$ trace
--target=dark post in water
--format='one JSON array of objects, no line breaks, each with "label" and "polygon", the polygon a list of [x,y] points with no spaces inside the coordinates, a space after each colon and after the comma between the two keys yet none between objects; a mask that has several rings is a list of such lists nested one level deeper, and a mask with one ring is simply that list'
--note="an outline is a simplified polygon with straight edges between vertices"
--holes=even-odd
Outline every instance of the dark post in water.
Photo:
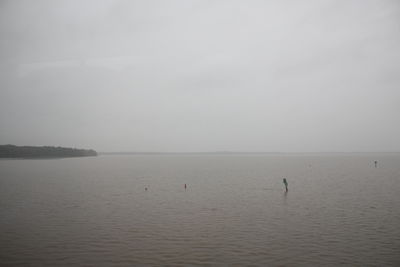
[{"label": "dark post in water", "polygon": [[286,192],[288,192],[288,183],[286,179],[287,178],[283,178],[283,182],[285,186]]}]

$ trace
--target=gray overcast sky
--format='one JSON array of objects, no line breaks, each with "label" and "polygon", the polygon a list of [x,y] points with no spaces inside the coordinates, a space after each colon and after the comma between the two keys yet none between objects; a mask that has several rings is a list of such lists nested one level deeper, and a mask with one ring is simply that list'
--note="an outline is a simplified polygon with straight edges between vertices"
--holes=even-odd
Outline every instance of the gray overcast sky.
[{"label": "gray overcast sky", "polygon": [[220,0],[212,1],[80,1],[2,1],[0,3],[0,144],[33,145],[54,145],[91,148],[101,151],[267,151],[298,152],[339,151],[400,151],[400,0],[369,0],[245,1]]}]

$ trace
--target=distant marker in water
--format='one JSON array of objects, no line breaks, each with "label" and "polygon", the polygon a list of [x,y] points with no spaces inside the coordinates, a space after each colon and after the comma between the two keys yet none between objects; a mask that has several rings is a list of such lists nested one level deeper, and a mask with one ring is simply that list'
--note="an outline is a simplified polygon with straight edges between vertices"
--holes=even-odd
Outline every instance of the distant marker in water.
[{"label": "distant marker in water", "polygon": [[288,192],[288,183],[286,179],[287,178],[283,178],[283,182],[285,186],[286,192]]}]

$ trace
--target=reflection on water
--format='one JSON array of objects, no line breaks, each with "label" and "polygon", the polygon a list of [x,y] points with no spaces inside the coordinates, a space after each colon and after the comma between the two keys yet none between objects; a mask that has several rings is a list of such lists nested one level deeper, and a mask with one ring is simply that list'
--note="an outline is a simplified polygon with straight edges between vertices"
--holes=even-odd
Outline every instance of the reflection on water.
[{"label": "reflection on water", "polygon": [[284,191],[283,196],[284,196],[283,200],[284,198],[284,203],[286,206],[287,202],[287,199],[288,191]]},{"label": "reflection on water", "polygon": [[[107,156],[54,160],[0,160],[0,263],[5,266],[12,265],[59,266],[83,265],[102,266],[116,265],[229,266],[296,266],[300,265],[331,266],[343,265],[356,266],[399,266],[400,226],[400,156],[395,154],[369,155],[279,155],[235,155]],[[290,183],[290,191],[286,193],[282,182],[284,176]],[[375,168],[373,160],[379,160],[379,168]]]}]

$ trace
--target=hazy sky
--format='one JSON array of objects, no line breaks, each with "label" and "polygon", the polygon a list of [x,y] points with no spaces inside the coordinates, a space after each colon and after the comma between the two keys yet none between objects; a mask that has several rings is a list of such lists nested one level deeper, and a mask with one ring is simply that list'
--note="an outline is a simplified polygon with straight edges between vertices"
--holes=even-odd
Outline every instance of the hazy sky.
[{"label": "hazy sky", "polygon": [[95,149],[99,151],[267,151],[298,152],[335,151],[400,151],[400,0],[352,1],[345,0],[265,1],[248,0],[183,1],[81,1],[8,1],[0,0],[0,144],[69,146]]}]

